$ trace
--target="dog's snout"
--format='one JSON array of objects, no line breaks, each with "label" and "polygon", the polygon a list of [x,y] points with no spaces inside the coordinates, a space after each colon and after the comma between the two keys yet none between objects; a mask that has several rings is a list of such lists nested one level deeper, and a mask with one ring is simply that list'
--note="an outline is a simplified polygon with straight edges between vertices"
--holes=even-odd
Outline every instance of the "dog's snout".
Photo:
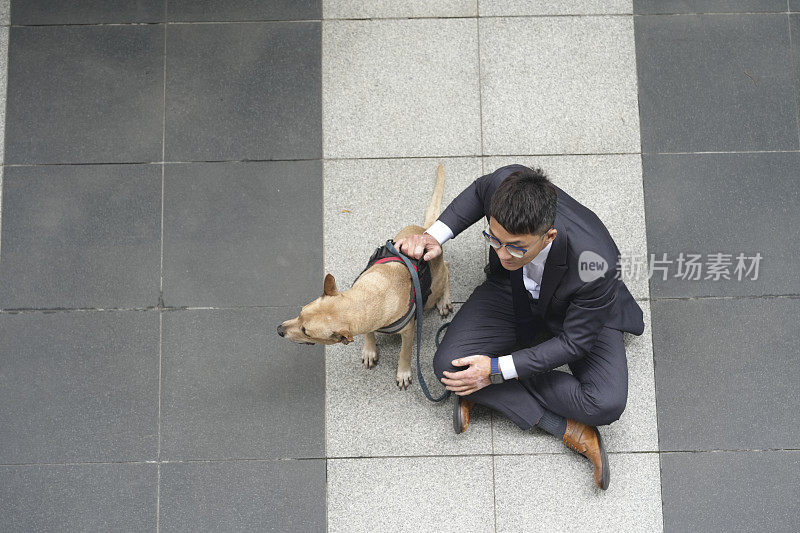
[{"label": "dog's snout", "polygon": [[285,329],[282,324],[281,324],[277,326],[277,331],[280,336],[283,337],[285,336]]}]

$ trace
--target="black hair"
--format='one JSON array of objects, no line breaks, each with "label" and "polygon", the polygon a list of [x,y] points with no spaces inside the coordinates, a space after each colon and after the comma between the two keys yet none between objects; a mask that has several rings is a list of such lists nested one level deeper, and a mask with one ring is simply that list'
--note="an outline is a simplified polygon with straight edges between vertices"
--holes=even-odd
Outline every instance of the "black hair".
[{"label": "black hair", "polygon": [[531,234],[539,235],[552,227],[556,216],[557,198],[556,188],[540,168],[531,169],[527,168],[514,172],[504,179],[498,187],[492,197],[490,207],[491,216],[509,233],[514,235]]}]

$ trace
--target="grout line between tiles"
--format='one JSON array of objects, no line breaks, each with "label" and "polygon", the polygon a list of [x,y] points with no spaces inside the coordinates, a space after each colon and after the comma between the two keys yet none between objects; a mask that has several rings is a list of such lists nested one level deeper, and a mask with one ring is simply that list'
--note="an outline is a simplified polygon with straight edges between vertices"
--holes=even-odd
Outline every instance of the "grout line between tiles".
[{"label": "grout line between tiles", "polygon": [[285,305],[265,305],[243,306],[215,306],[211,307],[203,306],[165,306],[161,307],[157,306],[150,306],[142,308],[22,308],[0,309],[0,314],[21,314],[38,313],[51,314],[61,312],[81,312],[104,311],[132,311],[136,312],[159,311],[165,311],[169,312],[180,311],[213,310],[270,309],[298,309],[302,304],[289,304]]},{"label": "grout line between tiles", "polygon": [[[277,309],[298,309],[302,304],[288,304],[284,305],[222,306],[151,306],[140,308],[20,308],[0,309],[0,314],[28,314],[37,313],[52,314],[62,312],[131,311],[136,312],[159,311],[171,312],[182,311],[212,310]],[[704,296],[673,297],[635,298],[638,303],[648,301],[653,302],[683,300],[765,300],[781,298],[786,299],[800,299],[800,294],[770,294],[766,295]],[[461,301],[453,301],[454,305],[466,303]]]},{"label": "grout line between tiles", "polygon": [[[652,320],[653,312],[652,305],[649,309],[650,332],[649,345],[650,358],[652,365],[652,376],[653,404],[655,416],[656,442],[656,448],[660,453],[660,437],[658,421],[658,415],[655,365],[656,367],[655,354],[653,342],[653,324]],[[642,116],[641,109],[642,103],[640,98],[638,62],[638,49],[636,45],[636,33],[634,27],[634,62],[637,102],[637,110],[639,114],[639,148],[642,152]],[[644,154],[639,156],[640,172],[640,184],[642,196],[642,219],[645,227],[644,238],[645,250],[648,250],[647,223],[644,166]],[[658,476],[659,498],[662,530],[664,521],[664,499],[661,454],[658,453]],[[647,301],[652,301],[652,295],[649,278],[647,284]]]},{"label": "grout line between tiles", "polygon": [[[325,71],[324,67],[325,49],[325,25],[320,20],[320,90],[319,94],[320,102],[320,153],[323,158],[320,165],[321,194],[322,242],[322,272],[326,274],[326,263],[327,259],[326,246],[325,185],[325,163],[324,159],[325,143],[325,107],[324,103]],[[330,491],[328,475],[328,439],[327,422],[328,406],[327,359],[327,346],[323,346],[323,447],[325,459],[325,531],[329,530],[329,516],[328,503],[330,499]],[[321,7],[324,11],[324,3]]]},{"label": "grout line between tiles", "polygon": [[[154,461],[150,460],[140,461],[133,460],[125,461],[74,461],[52,462],[5,463],[0,464],[0,468],[42,466],[80,466],[103,465],[152,465],[206,463],[215,463],[292,462],[334,460],[372,460],[395,459],[427,459],[481,457],[527,457],[550,456],[568,456],[572,453],[566,450],[557,452],[510,453],[478,453],[456,454],[418,455],[349,456],[286,458],[232,458],[210,459],[190,459]],[[757,448],[753,449],[719,449],[697,450],[636,450],[608,451],[608,455],[654,455],[677,454],[704,454],[729,453],[800,452],[800,448]]]},{"label": "grout line between tiles", "polygon": [[243,20],[191,21],[174,21],[166,20],[162,21],[111,23],[65,23],[21,24],[9,24],[8,27],[30,28],[43,27],[127,26],[178,25],[242,24],[285,23],[320,23],[330,21],[370,22],[379,21],[449,20],[511,18],[537,18],[620,17],[671,17],[709,15],[729,16],[734,15],[779,15],[787,12],[782,11],[766,12],[711,12],[673,13],[634,13],[630,12],[608,13],[581,13],[563,14],[559,13],[535,14],[469,15],[439,16],[383,17],[332,17],[301,19],[269,19]]},{"label": "grout line between tiles", "polygon": [[594,157],[629,155],[722,155],[745,154],[800,153],[800,149],[795,150],[761,150],[739,151],[708,151],[686,152],[614,152],[592,153],[540,153],[518,154],[474,154],[409,156],[387,155],[368,157],[333,157],[282,159],[281,158],[263,159],[206,160],[168,161],[123,161],[64,163],[4,163],[3,167],[9,168],[16,167],[63,166],[146,165],[167,165],[213,163],[260,163],[283,162],[330,161],[387,160],[450,159],[480,158],[541,157],[582,156],[596,156]]},{"label": "grout line between tiles", "polygon": [[[481,168],[481,175],[485,175],[484,140],[484,132],[482,94],[482,66],[481,59],[480,18],[476,18],[477,54],[477,78],[479,101],[478,109],[479,113],[480,158]],[[490,418],[491,459],[492,469],[492,486],[493,508],[493,520],[494,532],[497,533],[497,510],[496,487],[496,461],[494,437],[494,411],[490,411]],[[483,252],[485,263],[488,261],[488,255],[484,246]],[[476,0],[476,13],[479,17],[479,1]],[[481,221],[485,227],[485,222],[482,217]],[[458,403],[458,397],[454,400]]]}]

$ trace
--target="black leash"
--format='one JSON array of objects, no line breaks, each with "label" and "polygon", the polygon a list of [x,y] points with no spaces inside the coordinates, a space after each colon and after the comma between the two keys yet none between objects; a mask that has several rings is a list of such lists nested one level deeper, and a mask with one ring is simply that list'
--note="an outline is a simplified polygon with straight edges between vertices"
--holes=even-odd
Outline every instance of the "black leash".
[{"label": "black leash", "polygon": [[[430,401],[437,402],[441,401],[449,397],[451,391],[447,390],[439,398],[433,398],[428,389],[422,374],[421,369],[420,355],[421,349],[422,327],[423,310],[422,293],[419,278],[416,270],[409,259],[395,248],[392,240],[388,240],[386,245],[389,250],[403,261],[410,273],[415,291],[416,313],[416,337],[417,359],[417,374],[420,385],[425,395]],[[439,333],[449,325],[449,322],[439,328],[436,335],[436,346],[439,347]]]}]

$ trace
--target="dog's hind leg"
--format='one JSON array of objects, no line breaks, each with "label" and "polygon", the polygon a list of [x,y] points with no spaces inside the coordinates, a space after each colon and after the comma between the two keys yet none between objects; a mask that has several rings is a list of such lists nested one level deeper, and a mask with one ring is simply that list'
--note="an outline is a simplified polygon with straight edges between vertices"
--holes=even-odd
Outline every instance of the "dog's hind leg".
[{"label": "dog's hind leg", "polygon": [[374,367],[377,363],[378,359],[375,332],[369,332],[364,334],[364,344],[362,350],[362,361],[366,369]]},{"label": "dog's hind leg", "polygon": [[411,364],[412,352],[412,347],[414,342],[416,318],[412,318],[410,322],[400,331],[402,341],[400,353],[398,360],[398,367],[396,377],[397,384],[400,389],[407,389],[412,380]]},{"label": "dog's hind leg", "polygon": [[443,261],[444,283],[443,291],[442,295],[436,304],[440,316],[445,317],[453,311],[453,305],[451,300],[450,289],[449,268],[449,264],[447,261]]}]

